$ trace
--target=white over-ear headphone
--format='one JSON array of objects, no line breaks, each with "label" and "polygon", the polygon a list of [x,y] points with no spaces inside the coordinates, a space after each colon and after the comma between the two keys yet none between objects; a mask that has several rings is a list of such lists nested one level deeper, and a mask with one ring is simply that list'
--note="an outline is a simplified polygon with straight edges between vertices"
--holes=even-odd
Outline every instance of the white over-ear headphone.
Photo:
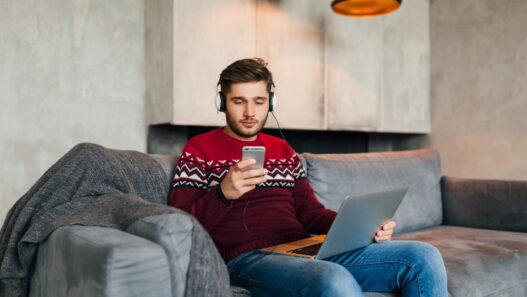
[{"label": "white over-ear headphone", "polygon": [[[219,90],[220,86],[218,83],[217,88],[217,93],[215,98],[215,102],[216,108],[219,112],[224,112],[226,109],[226,98],[222,91],[220,89]],[[272,112],[275,108],[277,104],[277,99],[274,93],[275,84],[272,82],[273,91],[272,89],[269,95],[269,111]]]}]

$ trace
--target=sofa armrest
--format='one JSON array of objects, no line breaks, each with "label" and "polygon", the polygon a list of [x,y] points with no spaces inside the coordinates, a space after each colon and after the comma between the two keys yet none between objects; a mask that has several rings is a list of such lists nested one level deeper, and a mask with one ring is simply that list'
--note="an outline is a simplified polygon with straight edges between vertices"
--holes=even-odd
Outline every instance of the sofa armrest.
[{"label": "sofa armrest", "polygon": [[163,249],[156,244],[142,238],[115,229],[92,226],[71,225],[59,228],[50,234],[48,238],[39,245],[36,261],[30,282],[30,297],[53,296],[57,297],[68,296],[84,297],[95,296],[172,296],[170,285],[170,275],[167,258]]},{"label": "sofa armrest", "polygon": [[199,222],[188,213],[175,209],[174,213],[163,214],[150,216],[139,219],[128,227],[125,231],[149,240],[163,247],[169,260],[169,268],[171,273],[172,289],[173,296],[232,296],[228,271],[226,266],[209,235]]},{"label": "sofa armrest", "polygon": [[184,296],[186,288],[186,281],[190,260],[190,255],[192,244],[192,234],[194,225],[189,215],[176,212],[145,217],[139,219],[127,228],[126,232],[145,238],[159,245],[164,249],[168,259],[171,279],[171,289],[174,297]]},{"label": "sofa armrest", "polygon": [[489,180],[458,178],[443,176],[441,181],[443,208],[444,217],[443,224],[500,230],[523,232],[527,232],[527,181]]}]

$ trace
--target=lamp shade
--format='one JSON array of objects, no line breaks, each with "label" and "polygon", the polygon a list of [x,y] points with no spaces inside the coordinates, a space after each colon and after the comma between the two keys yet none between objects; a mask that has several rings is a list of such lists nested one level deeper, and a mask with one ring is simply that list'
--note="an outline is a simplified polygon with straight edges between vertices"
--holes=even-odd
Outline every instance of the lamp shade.
[{"label": "lamp shade", "polygon": [[346,16],[357,17],[369,17],[387,14],[398,9],[400,6],[402,0],[334,0],[331,4],[333,11],[338,14]]}]

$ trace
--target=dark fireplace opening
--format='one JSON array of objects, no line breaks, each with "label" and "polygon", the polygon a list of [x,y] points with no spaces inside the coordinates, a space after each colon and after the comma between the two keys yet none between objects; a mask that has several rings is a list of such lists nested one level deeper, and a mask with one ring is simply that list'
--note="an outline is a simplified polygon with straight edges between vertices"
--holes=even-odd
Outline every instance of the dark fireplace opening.
[{"label": "dark fireplace opening", "polygon": [[[282,131],[287,141],[294,150],[299,153],[307,152],[314,153],[354,153],[369,152],[390,151],[425,148],[428,144],[428,136],[423,134],[381,133],[349,131],[335,131],[303,130],[283,129]],[[218,127],[192,126],[177,126],[166,124],[160,125],[152,125],[149,127],[147,143],[147,152],[153,154],[160,154],[179,155],[187,141],[194,136],[216,129]],[[278,129],[264,129],[263,132],[277,137],[282,138]]]}]

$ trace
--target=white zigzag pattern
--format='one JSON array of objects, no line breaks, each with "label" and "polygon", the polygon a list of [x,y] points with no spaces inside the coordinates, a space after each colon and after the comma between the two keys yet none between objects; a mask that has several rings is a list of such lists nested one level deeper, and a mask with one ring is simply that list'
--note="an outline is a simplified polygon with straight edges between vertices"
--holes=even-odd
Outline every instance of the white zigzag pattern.
[{"label": "white zigzag pattern", "polygon": [[218,179],[222,179],[222,178],[228,171],[229,170],[224,170],[219,174],[217,174],[213,172],[210,173],[208,178],[209,180],[213,178]]},{"label": "white zigzag pattern", "polygon": [[278,181],[268,181],[257,185],[257,187],[282,187],[293,188],[294,186],[294,182]]},{"label": "white zigzag pattern", "polygon": [[276,164],[281,165],[290,165],[295,163],[294,158],[291,158],[287,159],[268,159],[266,163]]},{"label": "white zigzag pattern", "polygon": [[173,182],[172,186],[173,188],[183,186],[189,186],[205,190],[207,190],[207,185],[197,182],[185,180],[179,180],[174,182]]},{"label": "white zigzag pattern", "polygon": [[199,157],[188,152],[184,152],[186,158],[188,158],[190,160],[194,160],[194,159],[201,163],[205,163],[205,160],[200,158]]},{"label": "white zigzag pattern", "polygon": [[[305,176],[305,171],[300,162],[295,162],[294,157],[289,159],[270,159],[265,163],[278,164],[278,166],[287,166],[283,169],[276,167],[270,170],[266,176],[267,181],[256,186],[259,187],[294,187],[294,181]],[[184,163],[177,168],[179,174],[175,175],[173,186],[191,186],[206,190],[206,189],[217,185],[222,179],[229,169],[225,168],[221,173],[210,172],[207,176],[208,182],[201,177],[206,175],[201,168],[198,166],[191,167]],[[206,162],[209,167],[214,164],[214,165],[227,164],[231,161],[235,164],[240,160],[228,160],[210,161]],[[186,156],[194,158],[201,162],[205,163],[204,160],[189,153],[185,152]],[[294,170],[292,170],[287,167],[296,163]],[[271,174],[276,176],[271,176]]]},{"label": "white zigzag pattern", "polygon": [[241,160],[237,159],[234,159],[230,160],[223,160],[209,161],[205,163],[210,167],[214,164],[220,163],[221,165],[218,164],[218,166],[222,166],[229,163],[230,164],[235,164],[239,162]]},{"label": "white zigzag pattern", "polygon": [[305,177],[306,175],[305,169],[303,167],[301,163],[299,163],[294,170],[295,173],[296,171],[296,177],[297,179]]},{"label": "white zigzag pattern", "polygon": [[[268,164],[289,165],[291,165],[295,163],[295,159],[293,156],[292,158],[286,159],[269,159],[264,163]],[[219,160],[207,161],[206,163],[209,167],[213,165],[222,166],[226,164],[234,164],[238,163],[241,159],[232,159],[230,160]],[[202,162],[204,162],[203,160],[198,157],[194,157],[197,159]],[[192,156],[191,154],[187,153],[185,154],[188,156]]]},{"label": "white zigzag pattern", "polygon": [[285,168],[282,170],[281,170],[277,167],[276,167],[269,172],[269,174],[276,174],[276,172],[279,172],[280,174],[279,176],[286,178],[291,176],[296,177],[296,179],[300,178],[305,176],[305,172],[303,169],[301,164],[299,162],[296,167],[292,170]]},{"label": "white zigzag pattern", "polygon": [[266,175],[266,179],[269,181],[270,180],[289,180],[293,181],[295,180],[293,176],[291,174],[287,174],[285,175],[278,175],[273,177],[269,175]]},{"label": "white zigzag pattern", "polygon": [[298,162],[296,165],[294,170],[297,171],[303,170],[303,166],[302,166],[301,162]]},{"label": "white zigzag pattern", "polygon": [[[272,186],[277,186],[276,182],[277,183],[294,183],[295,179],[292,174],[286,174],[284,175],[278,175],[274,177],[270,176],[271,175],[266,175],[266,179],[267,179],[266,183],[276,183]],[[225,170],[220,174],[211,173],[208,179],[209,181],[207,186],[212,187],[218,184],[222,179],[223,175],[224,175],[229,171]]]},{"label": "white zigzag pattern", "polygon": [[277,167],[276,167],[268,172],[269,175],[275,175],[278,171],[279,175],[286,176],[290,175],[295,176],[294,171],[291,170],[287,168],[285,168],[282,170]]},{"label": "white zigzag pattern", "polygon": [[[268,181],[258,184],[257,187],[282,187],[293,188],[294,186],[294,182],[286,181],[269,181],[268,179]],[[220,183],[217,181],[212,181],[212,182],[208,184],[208,186],[209,188],[215,186]]]},{"label": "white zigzag pattern", "polygon": [[181,164],[183,165],[178,165],[177,168],[178,171],[183,171],[184,168],[190,172],[198,171],[199,172],[203,175],[205,175],[205,173],[199,166],[195,166],[191,167],[186,163]]},{"label": "white zigzag pattern", "polygon": [[[294,175],[291,170],[285,169],[286,170],[281,170],[277,168],[274,169],[270,171],[269,171],[266,177],[269,180],[273,180],[277,179],[282,180],[294,180],[295,173]],[[226,169],[219,174],[212,172],[208,175],[208,179],[221,180],[224,175],[227,174],[228,170]],[[278,171],[281,174],[274,174]],[[276,176],[271,176],[271,174],[275,175]]]},{"label": "white zigzag pattern", "polygon": [[178,175],[176,175],[175,180],[178,180],[183,178],[185,179],[189,179],[194,180],[200,182],[206,182],[205,180],[201,178],[202,177],[196,174],[188,175],[187,176],[186,172],[182,172]]},{"label": "white zigzag pattern", "polygon": [[205,175],[202,170],[201,170],[197,167],[191,168],[187,168],[189,167],[185,165],[181,167],[185,167],[188,171],[188,173],[186,170],[182,170],[182,168],[178,168],[174,177],[174,179],[181,178],[179,177],[184,177],[191,178],[197,180],[204,181],[205,179],[204,177]]}]

